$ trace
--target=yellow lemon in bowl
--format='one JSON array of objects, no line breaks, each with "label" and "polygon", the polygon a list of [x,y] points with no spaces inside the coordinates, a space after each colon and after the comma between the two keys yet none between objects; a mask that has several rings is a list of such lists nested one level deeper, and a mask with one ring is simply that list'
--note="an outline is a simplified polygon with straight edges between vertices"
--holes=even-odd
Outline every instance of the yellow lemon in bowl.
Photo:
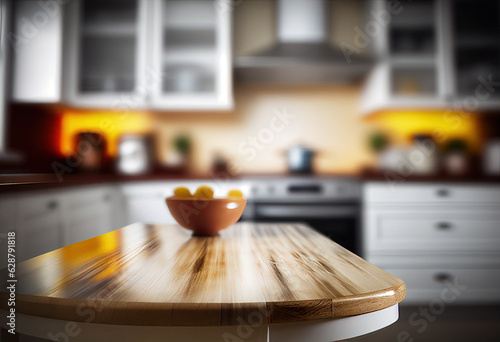
[{"label": "yellow lemon in bowl", "polygon": [[194,198],[201,199],[213,199],[214,193],[214,192],[211,187],[210,187],[206,185],[202,185],[197,188],[194,194]]},{"label": "yellow lemon in bowl", "polygon": [[243,194],[240,190],[236,189],[232,189],[234,190],[230,190],[228,194],[228,197],[230,197],[243,198]]},{"label": "yellow lemon in bowl", "polygon": [[180,198],[192,198],[193,196],[190,191],[187,187],[177,187],[174,191],[174,196]]}]

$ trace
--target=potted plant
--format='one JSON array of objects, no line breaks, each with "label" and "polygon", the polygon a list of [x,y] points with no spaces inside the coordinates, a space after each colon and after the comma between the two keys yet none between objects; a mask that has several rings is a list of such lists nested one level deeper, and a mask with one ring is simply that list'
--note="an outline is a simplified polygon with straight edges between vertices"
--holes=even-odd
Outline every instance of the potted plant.
[{"label": "potted plant", "polygon": [[187,172],[189,168],[190,157],[192,148],[192,143],[191,138],[186,133],[181,133],[176,135],[172,141],[172,147],[168,153],[166,161],[166,166],[170,171],[181,172]]},{"label": "potted plant", "polygon": [[368,138],[368,144],[371,151],[377,155],[377,163],[376,167],[378,171],[397,171],[397,169],[404,157],[404,151],[399,148],[390,146],[390,140],[388,135],[384,132],[380,131],[376,131],[371,133]]}]

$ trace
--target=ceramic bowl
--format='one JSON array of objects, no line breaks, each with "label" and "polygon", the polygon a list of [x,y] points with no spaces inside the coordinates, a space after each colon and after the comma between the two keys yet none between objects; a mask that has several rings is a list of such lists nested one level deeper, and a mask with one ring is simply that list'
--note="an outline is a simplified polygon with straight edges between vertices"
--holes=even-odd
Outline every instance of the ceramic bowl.
[{"label": "ceramic bowl", "polygon": [[242,198],[223,198],[205,199],[183,198],[170,197],[166,199],[166,203],[174,219],[183,227],[192,230],[196,236],[213,236],[217,235],[219,231],[232,225],[240,219],[246,205],[247,200]]}]

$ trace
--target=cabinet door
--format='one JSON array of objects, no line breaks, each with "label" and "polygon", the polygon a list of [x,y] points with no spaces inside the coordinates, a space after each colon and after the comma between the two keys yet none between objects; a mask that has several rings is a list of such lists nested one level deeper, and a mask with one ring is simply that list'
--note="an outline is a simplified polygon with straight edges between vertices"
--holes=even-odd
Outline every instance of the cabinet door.
[{"label": "cabinet door", "polygon": [[[13,50],[12,59],[12,100],[20,102],[32,102],[36,103],[57,102],[61,100],[61,70],[63,35],[63,6],[54,1],[42,5],[36,1],[12,1],[14,8],[12,21],[13,25],[13,35],[12,46]],[[34,31],[34,35],[29,37],[24,36],[29,31]],[[44,20],[43,25],[34,18]],[[34,19],[27,24],[26,18]],[[24,41],[28,38],[29,42]]]},{"label": "cabinet door", "polygon": [[0,199],[0,268],[6,267],[7,263],[7,251],[8,233],[16,230],[16,219],[15,215],[16,211],[16,200],[15,196],[11,195]]},{"label": "cabinet door", "polygon": [[108,202],[101,201],[80,207],[71,209],[68,226],[66,230],[65,239],[65,245],[67,245],[85,240],[108,232],[111,225],[110,206]]},{"label": "cabinet door", "polygon": [[498,109],[500,102],[500,96],[496,88],[496,84],[500,77],[500,1],[489,1],[479,2],[471,0],[462,0],[448,2],[451,15],[451,19],[448,25],[453,39],[449,41],[453,57],[450,62],[455,82],[452,85],[454,94],[453,98],[458,108],[477,105],[475,109]]},{"label": "cabinet door", "polygon": [[175,224],[176,222],[171,215],[168,209],[164,198],[162,197],[151,195],[153,196],[132,196],[128,198],[127,203],[129,224],[137,222],[160,224]]},{"label": "cabinet door", "polygon": [[69,3],[66,26],[69,30],[67,43],[66,74],[66,98],[71,104],[117,108],[124,108],[136,107],[144,105],[145,95],[142,85],[144,76],[146,47],[146,6],[148,1],[132,0],[90,0],[82,1],[78,0]]},{"label": "cabinet door", "polygon": [[18,208],[16,221],[17,239],[16,243],[17,247],[17,261],[22,261],[62,247],[61,246],[61,234],[62,230],[61,209],[61,202],[59,196],[54,194],[37,194],[35,195],[26,195],[19,198],[17,204]]},{"label": "cabinet door", "polygon": [[[447,104],[446,82],[448,77],[446,73],[448,61],[445,57],[447,52],[443,46],[447,43],[443,37],[443,32],[441,2],[434,0],[423,0],[412,2],[404,2],[404,10],[392,16],[389,24],[382,27],[382,33],[373,37],[373,42],[380,56],[379,61],[367,80],[361,105],[362,113],[366,115],[382,109],[421,108],[445,108]],[[370,5],[376,13],[385,12],[388,5],[387,1],[369,1]],[[389,2],[397,3],[399,1],[391,0]]]},{"label": "cabinet door", "polygon": [[500,282],[500,269],[476,267],[474,268],[408,268],[404,269],[392,268],[385,268],[386,271],[404,280],[407,288],[404,305],[413,304],[427,304],[444,296],[455,304],[486,303],[490,304],[500,302],[500,290],[497,284]]},{"label": "cabinet door", "polygon": [[68,199],[65,208],[65,224],[64,245],[67,245],[78,242],[100,235],[104,234],[119,227],[114,227],[113,222],[113,196],[112,189],[98,187],[91,189],[78,189],[73,193],[68,195]]},{"label": "cabinet door", "polygon": [[201,109],[232,109],[231,64],[231,40],[230,21],[232,9],[227,1],[223,0],[208,1],[204,0],[154,0],[153,22],[152,35],[154,41],[151,49],[153,64],[157,77],[151,78],[152,98],[152,105],[157,108],[166,109],[194,110]]},{"label": "cabinet door", "polygon": [[471,210],[442,206],[435,211],[425,208],[391,210],[373,209],[365,210],[365,243],[369,253],[382,254],[409,254],[417,252],[432,253],[436,254],[449,252],[460,253],[496,253],[500,244],[500,214],[495,210],[487,210],[475,209]]},{"label": "cabinet door", "polygon": [[169,211],[165,201],[166,197],[172,196],[174,188],[181,185],[185,186],[187,182],[180,184],[173,182],[167,182],[162,181],[158,182],[140,182],[133,184],[128,184],[123,187],[123,191],[126,201],[127,224],[131,224],[136,222],[168,224],[176,223]]}]

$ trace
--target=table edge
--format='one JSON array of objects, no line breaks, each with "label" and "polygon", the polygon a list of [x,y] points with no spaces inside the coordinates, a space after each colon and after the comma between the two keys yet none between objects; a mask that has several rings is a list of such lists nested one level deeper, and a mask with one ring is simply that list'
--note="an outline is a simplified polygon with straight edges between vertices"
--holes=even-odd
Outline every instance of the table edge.
[{"label": "table edge", "polygon": [[[405,298],[406,290],[406,283],[402,282],[390,288],[367,293],[339,298],[327,298],[311,300],[274,302],[228,303],[173,303],[151,302],[112,302],[104,300],[95,300],[75,299],[17,294],[16,303],[16,312],[34,316],[79,322],[88,322],[104,324],[114,324],[148,326],[221,326],[242,325],[241,320],[262,318],[270,324],[325,319],[332,319],[349,317],[381,310],[399,303]],[[0,309],[9,310],[7,305],[8,293],[0,291]]]}]

